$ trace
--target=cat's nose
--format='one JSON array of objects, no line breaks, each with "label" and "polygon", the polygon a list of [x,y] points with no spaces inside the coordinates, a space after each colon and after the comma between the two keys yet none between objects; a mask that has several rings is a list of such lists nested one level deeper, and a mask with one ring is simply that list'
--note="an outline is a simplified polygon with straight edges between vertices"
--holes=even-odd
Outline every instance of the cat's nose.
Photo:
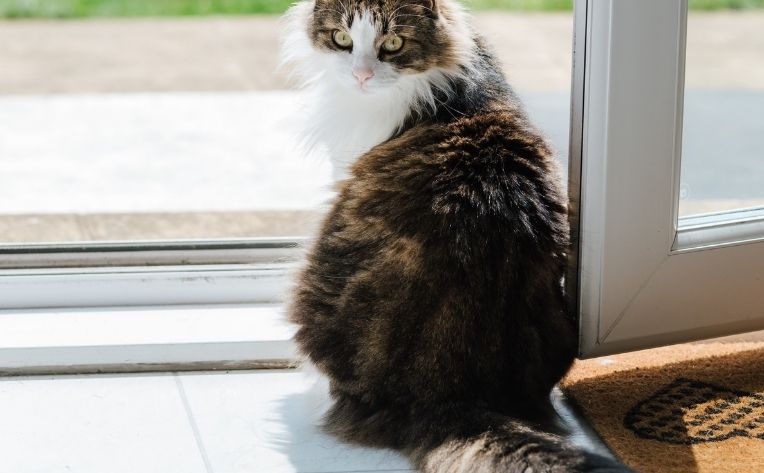
[{"label": "cat's nose", "polygon": [[373,70],[369,68],[362,68],[360,69],[353,69],[352,74],[356,78],[358,82],[362,87],[366,85],[366,82],[374,76]]}]

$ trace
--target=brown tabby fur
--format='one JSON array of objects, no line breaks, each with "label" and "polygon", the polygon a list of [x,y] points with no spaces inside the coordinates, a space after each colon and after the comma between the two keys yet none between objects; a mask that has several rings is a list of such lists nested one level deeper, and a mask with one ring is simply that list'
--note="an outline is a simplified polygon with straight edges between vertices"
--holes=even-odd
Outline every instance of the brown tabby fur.
[{"label": "brown tabby fur", "polygon": [[[546,472],[625,471],[610,461],[574,448],[560,437],[539,427],[548,422],[550,390],[569,368],[576,353],[577,339],[574,319],[566,313],[562,282],[568,246],[566,207],[554,156],[542,136],[532,127],[483,41],[476,35],[470,70],[479,72],[473,80],[455,81],[454,94],[441,94],[442,105],[430,115],[412,115],[405,128],[361,157],[352,168],[352,177],[341,184],[339,195],[324,223],[299,281],[290,312],[291,321],[300,326],[295,339],[303,352],[329,379],[334,404],[325,419],[328,430],[347,442],[400,450],[408,455],[416,467],[425,472]],[[404,6],[428,16],[415,19],[427,36],[439,28],[436,8],[449,4],[407,0],[318,0],[315,22],[334,27],[326,8],[336,11],[368,4],[382,13]],[[423,48],[415,55],[436,58],[416,64],[437,64],[437,37],[433,38],[436,51]]]},{"label": "brown tabby fur", "polygon": [[381,59],[392,63],[400,70],[414,73],[423,72],[433,67],[449,68],[455,65],[459,54],[458,47],[447,28],[450,19],[453,15],[446,4],[435,10],[431,1],[425,0],[414,1],[408,0],[388,1],[384,0],[317,0],[313,21],[309,28],[309,33],[314,45],[319,49],[341,51],[332,39],[333,32],[338,29],[350,29],[356,11],[368,11],[381,20],[384,35],[379,38],[380,45],[389,34],[394,34],[403,38],[407,47],[396,53],[389,54],[380,49]]}]

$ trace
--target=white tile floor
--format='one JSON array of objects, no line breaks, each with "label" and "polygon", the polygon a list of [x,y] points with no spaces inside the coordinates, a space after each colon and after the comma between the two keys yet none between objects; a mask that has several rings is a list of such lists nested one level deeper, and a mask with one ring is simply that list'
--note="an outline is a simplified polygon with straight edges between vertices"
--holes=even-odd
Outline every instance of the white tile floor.
[{"label": "white tile floor", "polygon": [[[288,324],[281,304],[231,304],[225,305],[174,306],[11,310],[0,310],[0,374],[19,372],[45,373],[46,367],[68,367],[70,372],[98,372],[92,364],[97,360],[98,366],[121,366],[135,364],[172,364],[238,362],[295,359],[296,351],[291,340],[296,328]],[[0,289],[0,301],[13,305],[12,293],[19,293],[18,285],[4,276]],[[53,292],[50,285],[46,285],[46,294]]]},{"label": "white tile floor", "polygon": [[318,431],[315,426],[317,414],[326,401],[324,392],[309,375],[299,371],[242,371],[207,373],[165,373],[145,375],[112,375],[0,378],[0,470],[17,473],[122,473],[176,473],[263,473],[398,472],[411,471],[407,462],[395,453],[343,446]]}]

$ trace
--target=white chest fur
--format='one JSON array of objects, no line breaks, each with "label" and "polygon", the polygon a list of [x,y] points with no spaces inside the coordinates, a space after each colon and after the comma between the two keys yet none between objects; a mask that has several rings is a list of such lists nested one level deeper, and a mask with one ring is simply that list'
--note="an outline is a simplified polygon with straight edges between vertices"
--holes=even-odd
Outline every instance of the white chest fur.
[{"label": "white chest fur", "polygon": [[409,114],[411,110],[412,94],[397,87],[392,88],[390,92],[373,94],[350,91],[338,84],[335,86],[329,81],[317,85],[309,92],[311,96],[308,117],[310,141],[325,146],[329,153],[333,168],[333,178],[340,179],[346,177],[349,166],[361,156],[393,135]]}]

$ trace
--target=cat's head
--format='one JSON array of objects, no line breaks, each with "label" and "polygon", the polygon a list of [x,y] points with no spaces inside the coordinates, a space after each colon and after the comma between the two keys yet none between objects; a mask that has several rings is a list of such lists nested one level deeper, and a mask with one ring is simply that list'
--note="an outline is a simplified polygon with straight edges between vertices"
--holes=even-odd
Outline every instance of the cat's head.
[{"label": "cat's head", "polygon": [[312,0],[299,3],[288,14],[290,27],[293,31],[285,45],[286,59],[297,64],[304,76],[310,80],[334,80],[350,91],[372,94],[393,89],[401,80],[434,72],[457,71],[467,60],[473,46],[472,36],[461,16],[462,9],[451,0]]}]

